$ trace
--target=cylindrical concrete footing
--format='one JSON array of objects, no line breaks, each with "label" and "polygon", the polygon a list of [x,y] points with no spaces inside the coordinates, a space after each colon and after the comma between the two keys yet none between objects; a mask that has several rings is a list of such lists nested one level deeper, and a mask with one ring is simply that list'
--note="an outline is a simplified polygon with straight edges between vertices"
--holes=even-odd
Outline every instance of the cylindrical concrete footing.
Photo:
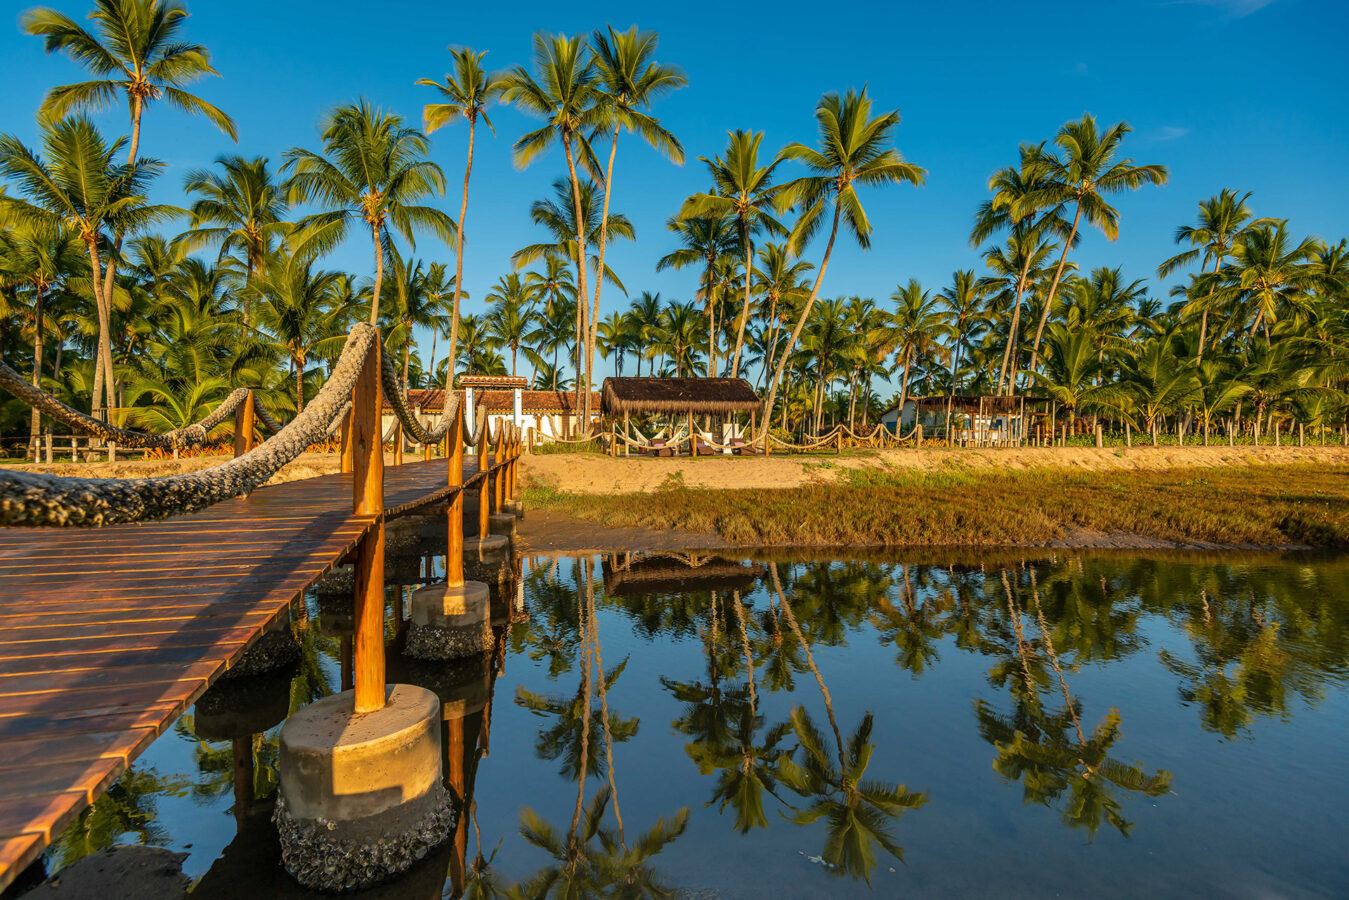
[{"label": "cylindrical concrete footing", "polygon": [[501,508],[501,512],[513,515],[517,518],[524,518],[524,505],[522,500],[516,499],[503,501]]},{"label": "cylindrical concrete footing", "polygon": [[503,535],[490,535],[485,538],[465,538],[464,543],[464,570],[466,578],[489,584],[495,584],[507,577],[510,569],[510,539]]},{"label": "cylindrical concrete footing", "polygon": [[468,581],[458,587],[443,584],[428,585],[413,592],[407,638],[403,652],[409,656],[421,659],[456,659],[480,655],[492,646],[488,585],[477,581]]},{"label": "cylindrical concrete footing", "polygon": [[497,513],[489,516],[489,534],[505,536],[510,539],[515,538],[517,519],[513,513]]},{"label": "cylindrical concrete footing", "polygon": [[326,891],[345,891],[377,884],[401,874],[449,836],[453,817],[443,783],[439,700],[433,692],[412,685],[388,685],[385,706],[377,712],[354,714],[354,692],[348,691],[318,700],[294,713],[283,727],[280,740],[280,798],[275,813],[285,869],[305,887]]}]

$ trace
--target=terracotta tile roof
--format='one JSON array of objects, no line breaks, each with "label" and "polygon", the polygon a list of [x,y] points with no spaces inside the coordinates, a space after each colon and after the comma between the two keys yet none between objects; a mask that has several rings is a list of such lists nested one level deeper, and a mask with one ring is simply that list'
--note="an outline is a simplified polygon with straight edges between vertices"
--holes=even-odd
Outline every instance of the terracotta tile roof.
[{"label": "terracotta tile roof", "polygon": [[[575,393],[571,391],[521,390],[522,412],[556,413],[569,414],[574,411]],[[475,408],[486,408],[490,411],[511,412],[513,408],[513,390],[474,390]],[[441,389],[413,389],[408,392],[409,405],[415,410],[419,409],[434,413],[443,412],[445,391]],[[599,411],[600,393],[592,392],[592,410]]]}]

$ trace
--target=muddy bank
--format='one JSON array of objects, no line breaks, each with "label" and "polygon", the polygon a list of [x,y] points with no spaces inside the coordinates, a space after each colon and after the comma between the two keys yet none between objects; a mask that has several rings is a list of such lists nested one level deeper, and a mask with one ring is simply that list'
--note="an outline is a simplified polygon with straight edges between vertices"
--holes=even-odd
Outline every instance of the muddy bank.
[{"label": "muddy bank", "polygon": [[669,458],[611,458],[598,454],[525,455],[520,465],[523,484],[546,485],[560,491],[578,494],[646,493],[676,487],[719,489],[778,489],[837,483],[856,470],[873,473],[955,472],[964,473],[1057,470],[1073,472],[1154,471],[1187,468],[1227,468],[1256,465],[1349,464],[1349,448],[1337,446],[1279,447],[1141,447],[1125,448],[893,449],[853,455]]},{"label": "muddy bank", "polygon": [[[608,526],[588,521],[558,509],[531,510],[518,526],[519,550],[527,554],[605,553],[631,551],[656,552],[738,549],[747,550],[758,548],[754,542],[740,543],[728,541],[715,532],[671,530],[626,526]],[[1049,540],[1014,542],[997,545],[1011,549],[1152,550],[1205,551],[1298,551],[1312,549],[1304,544],[1226,544],[1209,541],[1182,541],[1161,539],[1128,532],[1106,532],[1070,524],[1063,527],[1061,535]],[[862,551],[883,551],[887,545],[838,544],[834,545],[801,545],[810,549],[834,549],[850,554]]]}]

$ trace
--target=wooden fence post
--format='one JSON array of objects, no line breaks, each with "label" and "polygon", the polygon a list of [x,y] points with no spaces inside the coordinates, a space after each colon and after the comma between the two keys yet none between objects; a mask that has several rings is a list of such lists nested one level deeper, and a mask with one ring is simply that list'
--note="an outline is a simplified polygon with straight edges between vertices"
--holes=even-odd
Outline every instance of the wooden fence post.
[{"label": "wooden fence post", "polygon": [[404,447],[403,427],[400,420],[395,423],[394,436],[394,465],[403,465]]},{"label": "wooden fence post", "polygon": [[353,462],[353,511],[355,515],[374,517],[374,521],[358,545],[355,567],[354,711],[359,714],[377,711],[385,706],[384,607],[384,551],[383,446],[381,429],[380,374],[380,340],[373,341],[354,389],[349,443]]},{"label": "wooden fence post", "polygon": [[[504,486],[503,479],[504,469],[498,467],[493,480],[492,501],[491,513],[499,513],[502,507]],[[491,466],[497,467],[502,463],[504,456],[504,446],[506,438],[505,431],[506,426],[504,420],[499,425],[498,439],[493,450]]]},{"label": "wooden fence post", "polygon": [[923,427],[920,422],[915,425],[915,445],[916,449],[921,449],[923,440]]},{"label": "wooden fence post", "polygon": [[475,457],[478,470],[482,477],[479,482],[478,497],[478,537],[481,542],[489,536],[490,494],[490,474],[488,474],[490,463],[487,453],[488,443],[488,420],[484,417]]},{"label": "wooden fence post", "polygon": [[[345,474],[353,472],[354,460],[352,445],[352,424],[354,413],[354,404],[344,417],[340,431],[341,439],[340,473]],[[355,393],[353,389],[353,402],[355,398]]]},{"label": "wooden fence post", "polygon": [[254,448],[254,430],[255,426],[254,399],[253,391],[249,390],[245,397],[235,409],[234,422],[233,454],[235,458],[242,456]]},{"label": "wooden fence post", "polygon": [[1103,430],[1101,425],[1097,424],[1095,430],[1095,445],[1098,449],[1103,447]]},{"label": "wooden fence post", "polygon": [[447,460],[447,483],[451,486],[459,485],[461,489],[453,494],[449,501],[447,513],[448,536],[446,566],[446,583],[450,586],[462,586],[464,582],[463,551],[464,531],[463,524],[463,463],[464,459],[463,428],[464,409],[462,402],[457,408],[450,425],[447,437],[450,451]]}]

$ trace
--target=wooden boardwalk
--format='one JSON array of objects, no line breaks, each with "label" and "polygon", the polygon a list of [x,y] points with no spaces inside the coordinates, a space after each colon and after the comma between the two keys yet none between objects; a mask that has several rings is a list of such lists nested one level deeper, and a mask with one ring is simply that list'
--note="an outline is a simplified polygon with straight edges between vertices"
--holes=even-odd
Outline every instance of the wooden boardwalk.
[{"label": "wooden boardwalk", "polygon": [[[351,552],[375,519],[352,514],[352,475],[325,476],[265,488],[195,514],[155,522],[90,529],[0,529],[0,891],[126,770],[127,766],[271,625],[288,615],[290,602]],[[446,459],[385,468],[385,517],[394,517],[448,496]],[[478,481],[474,457],[465,459],[465,485]]]}]

